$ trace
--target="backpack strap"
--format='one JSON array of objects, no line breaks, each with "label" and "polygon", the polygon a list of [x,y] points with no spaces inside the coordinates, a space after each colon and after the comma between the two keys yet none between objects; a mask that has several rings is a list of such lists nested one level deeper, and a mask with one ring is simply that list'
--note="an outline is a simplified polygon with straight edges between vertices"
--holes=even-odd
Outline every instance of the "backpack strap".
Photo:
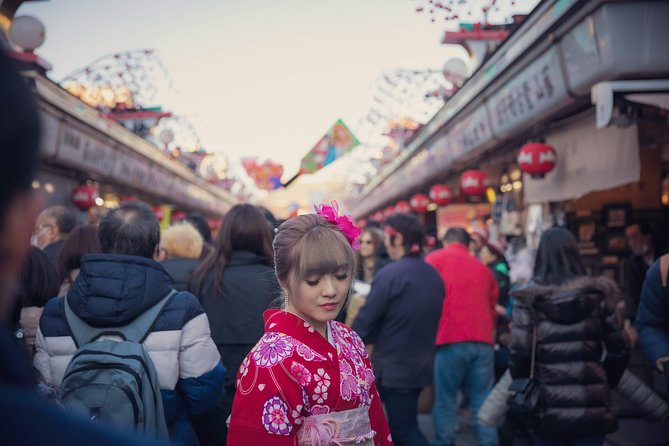
[{"label": "backpack strap", "polygon": [[667,276],[669,272],[669,254],[667,254],[660,257],[660,269],[661,279],[663,287],[667,287]]},{"label": "backpack strap", "polygon": [[71,333],[77,347],[91,342],[101,336],[106,335],[117,335],[123,337],[124,339],[141,343],[149,333],[153,326],[158,316],[171,297],[178,292],[173,289],[165,297],[137,317],[127,325],[119,327],[107,327],[99,328],[91,326],[73,312],[68,302],[66,297],[64,297],[64,308],[66,321],[69,326]]}]

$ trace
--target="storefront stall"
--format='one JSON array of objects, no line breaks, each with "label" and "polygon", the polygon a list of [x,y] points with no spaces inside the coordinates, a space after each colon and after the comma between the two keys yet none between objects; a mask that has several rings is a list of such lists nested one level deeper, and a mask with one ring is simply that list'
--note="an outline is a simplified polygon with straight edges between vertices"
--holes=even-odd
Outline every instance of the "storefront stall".
[{"label": "storefront stall", "polygon": [[101,118],[98,111],[86,105],[46,78],[33,72],[26,72],[33,82],[38,96],[43,122],[43,142],[40,166],[34,187],[43,189],[47,193],[49,204],[69,204],[73,189],[84,184],[95,185],[102,201],[107,200],[107,204],[117,204],[123,196],[131,195],[155,205],[166,204],[188,211],[196,211],[212,217],[220,217],[237,201],[226,192],[208,183],[183,164],[171,159],[158,148],[113,121]]},{"label": "storefront stall", "polygon": [[[459,180],[465,170],[480,169],[488,175],[494,194],[487,192],[486,197],[491,204],[489,218],[504,234],[524,233],[530,244],[535,243],[543,227],[554,224],[566,225],[578,232],[574,223],[588,212],[607,228],[599,213],[628,207],[627,220],[648,214],[659,224],[662,216],[661,187],[663,176],[662,153],[669,137],[666,98],[669,63],[664,46],[669,39],[669,29],[663,19],[669,16],[669,1],[554,1],[544,0],[521,24],[410,143],[405,152],[364,189],[352,213],[357,217],[364,217],[417,193],[426,194],[432,185],[439,183],[453,187],[456,202],[470,202],[462,195]],[[542,179],[535,179],[528,173],[518,174],[520,148],[531,141],[544,143],[554,149],[554,168]],[[624,251],[614,231],[596,230],[596,254],[590,245],[590,264],[599,272],[613,259],[603,245],[621,249],[616,261],[622,260]],[[623,284],[625,279],[617,273],[616,278]]]}]

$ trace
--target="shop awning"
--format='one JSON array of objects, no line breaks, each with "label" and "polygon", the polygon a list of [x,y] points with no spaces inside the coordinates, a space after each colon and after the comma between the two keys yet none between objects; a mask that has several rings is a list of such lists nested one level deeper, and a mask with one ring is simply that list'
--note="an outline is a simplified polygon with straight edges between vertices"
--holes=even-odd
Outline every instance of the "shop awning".
[{"label": "shop awning", "polygon": [[556,149],[557,155],[556,168],[543,179],[533,179],[528,175],[524,175],[524,201],[529,204],[564,201],[578,198],[590,192],[606,190],[640,180],[640,162],[637,124],[622,128],[612,126],[599,129],[595,127],[595,113],[590,113],[575,122],[550,132],[545,141]]},{"label": "shop awning", "polygon": [[603,128],[611,124],[613,116],[615,95],[624,94],[625,99],[630,101],[649,105],[653,105],[665,109],[669,109],[669,79],[654,79],[652,80],[628,80],[601,82],[594,85],[591,90],[591,97],[592,103],[596,105],[597,115],[596,123],[598,128]]}]

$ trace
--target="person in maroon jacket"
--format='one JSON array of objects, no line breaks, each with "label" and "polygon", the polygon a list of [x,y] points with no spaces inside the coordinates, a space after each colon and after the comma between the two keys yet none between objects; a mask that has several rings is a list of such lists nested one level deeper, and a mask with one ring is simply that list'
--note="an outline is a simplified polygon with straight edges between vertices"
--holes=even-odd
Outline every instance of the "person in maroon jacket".
[{"label": "person in maroon jacket", "polygon": [[491,389],[494,372],[494,336],[496,316],[495,308],[499,292],[497,283],[490,269],[468,252],[469,236],[464,228],[454,227],[447,231],[444,238],[445,247],[428,255],[425,260],[441,274],[446,290],[436,341],[437,350],[434,367],[435,399],[433,414],[436,436],[435,446],[453,445],[455,441],[456,396],[459,389],[463,389],[470,402],[474,428],[479,446],[498,445],[496,429],[481,425],[476,416],[480,407]]}]

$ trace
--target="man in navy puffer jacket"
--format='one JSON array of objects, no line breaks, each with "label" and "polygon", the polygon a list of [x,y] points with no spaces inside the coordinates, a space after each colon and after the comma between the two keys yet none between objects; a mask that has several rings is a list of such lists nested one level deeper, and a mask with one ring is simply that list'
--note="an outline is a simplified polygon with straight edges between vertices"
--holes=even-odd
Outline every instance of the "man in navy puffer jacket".
[{"label": "man in navy puffer jacket", "polygon": [[[153,257],[159,242],[160,232],[158,223],[150,208],[142,202],[131,202],[109,212],[100,222],[99,237],[103,254],[91,254],[82,256],[81,271],[65,297],[50,300],[45,307],[38,331],[34,364],[46,384],[60,385],[67,367],[76,349],[64,315],[64,298],[78,316],[93,327],[113,327],[126,325],[162,299],[172,291],[172,280],[167,272]],[[143,344],[155,365],[163,399],[166,419],[172,440],[188,444],[198,444],[187,418],[201,415],[217,405],[224,393],[224,380],[226,372],[211,336],[207,317],[195,296],[186,292],[178,292],[167,302]]]}]

